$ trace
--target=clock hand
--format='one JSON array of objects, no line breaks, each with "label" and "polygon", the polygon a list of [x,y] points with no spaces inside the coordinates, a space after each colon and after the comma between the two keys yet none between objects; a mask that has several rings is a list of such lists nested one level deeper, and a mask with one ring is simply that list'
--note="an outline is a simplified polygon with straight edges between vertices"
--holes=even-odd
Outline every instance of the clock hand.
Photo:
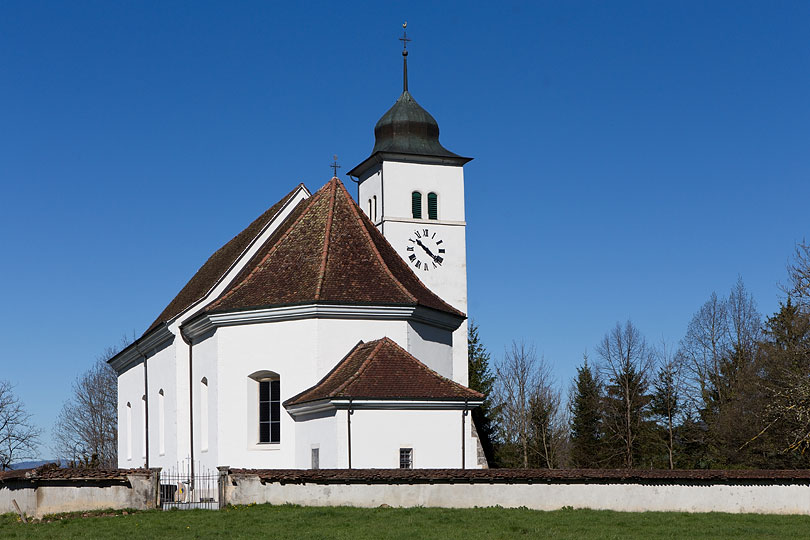
[{"label": "clock hand", "polygon": [[432,258],[435,259],[436,257],[421,241],[417,239],[416,241],[419,246]]}]

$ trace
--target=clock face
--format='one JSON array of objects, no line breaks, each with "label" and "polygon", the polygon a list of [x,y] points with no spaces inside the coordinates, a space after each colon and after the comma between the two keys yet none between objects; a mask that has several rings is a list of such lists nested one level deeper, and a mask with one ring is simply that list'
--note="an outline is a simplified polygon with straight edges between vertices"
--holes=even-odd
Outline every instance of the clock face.
[{"label": "clock face", "polygon": [[407,242],[406,251],[406,259],[416,271],[423,272],[435,271],[441,268],[444,261],[446,250],[446,246],[443,240],[438,236],[436,232],[426,228],[421,228],[413,231]]}]

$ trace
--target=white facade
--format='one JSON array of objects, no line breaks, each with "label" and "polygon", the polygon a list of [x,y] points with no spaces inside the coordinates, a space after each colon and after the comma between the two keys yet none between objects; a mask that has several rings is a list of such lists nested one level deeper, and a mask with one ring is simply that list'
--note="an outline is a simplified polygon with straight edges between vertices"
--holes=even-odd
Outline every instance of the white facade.
[{"label": "white facade", "polygon": [[[405,261],[409,263],[422,282],[444,300],[463,313],[467,313],[466,229],[464,198],[464,180],[463,167],[459,165],[435,164],[385,160],[367,170],[359,179],[359,204],[367,213],[381,232]],[[468,384],[467,362],[467,325],[465,321],[454,333],[453,379],[464,385]],[[423,236],[425,231],[432,242],[427,249],[437,246],[444,251],[435,253],[443,258],[441,265],[425,264],[425,256],[413,260],[409,258],[421,250],[426,255],[420,246],[414,246],[418,235]],[[422,201],[422,219],[414,219],[412,213],[412,192],[420,193]],[[428,196],[435,192],[437,199],[438,219],[428,219]],[[419,268],[414,265],[418,260]]]},{"label": "white facade", "polygon": [[[260,385],[278,384],[280,397],[271,408],[312,387],[325,377],[357,344],[387,337],[439,375],[467,386],[467,323],[461,316],[418,306],[317,303],[208,313],[200,310],[222,295],[271,236],[310,194],[302,184],[204,296],[166,323],[150,331],[111,361],[119,376],[119,467],[170,467],[190,457],[208,468],[224,465],[242,468],[399,468],[401,450],[408,450],[413,468],[478,468],[477,445],[468,411],[480,402],[454,401],[335,401],[315,407],[280,408],[279,442],[260,442],[260,424],[270,422],[261,416]],[[466,252],[463,159],[427,163],[384,158],[361,174],[358,205],[429,290],[464,314],[467,308]],[[412,213],[412,192],[422,193],[422,217],[428,218],[428,194],[436,199],[436,219],[415,219]],[[414,252],[426,263],[417,265]]]}]

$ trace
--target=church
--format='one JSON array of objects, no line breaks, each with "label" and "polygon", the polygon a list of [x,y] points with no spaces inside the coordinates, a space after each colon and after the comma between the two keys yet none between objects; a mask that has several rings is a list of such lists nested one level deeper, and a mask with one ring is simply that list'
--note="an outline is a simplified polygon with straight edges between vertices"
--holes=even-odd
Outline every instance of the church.
[{"label": "church", "polygon": [[440,145],[438,123],[408,92],[407,51],[403,50],[403,92],[374,128],[375,141],[370,156],[348,173],[358,184],[358,202],[336,176],[313,193],[302,184],[295,187],[215,253],[199,269],[142,336],[109,361],[118,374],[118,462],[120,467],[171,467],[186,459],[209,468],[220,466],[270,469],[301,468],[474,468],[487,467],[469,411],[482,403],[483,396],[467,387],[467,297],[464,180],[463,167],[469,160]]}]

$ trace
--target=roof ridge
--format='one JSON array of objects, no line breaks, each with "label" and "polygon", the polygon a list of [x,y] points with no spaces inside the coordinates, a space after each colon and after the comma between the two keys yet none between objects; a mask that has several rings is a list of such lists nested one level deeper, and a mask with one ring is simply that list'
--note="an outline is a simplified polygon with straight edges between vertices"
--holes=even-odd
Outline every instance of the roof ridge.
[{"label": "roof ridge", "polygon": [[406,354],[409,360],[428,373],[436,376],[456,386],[471,390],[473,390],[465,386],[450,378],[446,377],[435,371],[406,350],[393,340],[389,339],[387,336],[381,339],[386,339],[392,343],[397,348]]},{"label": "roof ridge", "polygon": [[[163,322],[175,319],[206,298],[243,257],[292,201],[299,190],[303,189],[309,198],[311,194],[305,185],[301,183],[264,211],[239,232],[210,255],[151,324],[143,335],[147,334]],[[262,224],[252,236],[245,236],[256,224]],[[229,254],[229,248],[241,247],[237,254]],[[272,209],[277,209],[272,215],[267,215]],[[210,276],[206,274],[207,270],[213,272]],[[221,265],[225,264],[226,268],[222,270]]]},{"label": "roof ridge", "polygon": [[297,217],[293,223],[289,224],[284,232],[271,248],[241,281],[237,284],[231,287],[222,295],[211,303],[206,309],[209,309],[220,303],[240,289],[258,270],[276,250],[281,243],[286,239],[294,228],[303,218],[307,214],[307,210],[313,206],[316,201],[320,199],[320,190],[307,199],[308,203],[305,209]]},{"label": "roof ridge", "polygon": [[328,182],[331,184],[331,192],[329,204],[329,211],[327,217],[322,253],[322,257],[315,294],[315,301],[320,300],[320,295],[326,272],[326,267],[331,239],[331,232],[336,198],[335,177]]},{"label": "roof ridge", "polygon": [[414,302],[418,304],[418,300],[401,282],[393,273],[385,261],[369,231],[367,230],[362,217],[358,211],[358,206],[348,193],[341,181],[338,180],[339,185],[348,198],[350,203],[349,205],[351,209],[361,226],[363,233],[371,245],[373,253],[375,254],[378,261],[384,270],[406,296]]},{"label": "roof ridge", "polygon": [[[253,245],[268,229],[275,220],[292,200],[296,192],[302,187],[308,192],[306,187],[301,181],[285,198],[287,199],[277,211],[273,215],[261,228],[258,233],[254,236],[248,244],[239,254],[231,264],[217,280],[201,298],[197,300],[188,307],[192,307],[196,303],[206,298],[236,265],[239,260],[248,252]],[[235,274],[234,278],[238,277],[239,272]],[[245,264],[249,263],[249,259],[247,259]],[[180,314],[184,312],[182,310]]]},{"label": "roof ridge", "polygon": [[[334,396],[346,388],[355,381],[368,366],[371,362],[371,361],[382,346],[387,336],[383,337],[383,338],[376,340],[377,342],[373,349],[368,356],[355,371],[356,372],[349,377],[331,393]],[[364,346],[368,346],[375,342],[371,341],[364,344]]]}]

